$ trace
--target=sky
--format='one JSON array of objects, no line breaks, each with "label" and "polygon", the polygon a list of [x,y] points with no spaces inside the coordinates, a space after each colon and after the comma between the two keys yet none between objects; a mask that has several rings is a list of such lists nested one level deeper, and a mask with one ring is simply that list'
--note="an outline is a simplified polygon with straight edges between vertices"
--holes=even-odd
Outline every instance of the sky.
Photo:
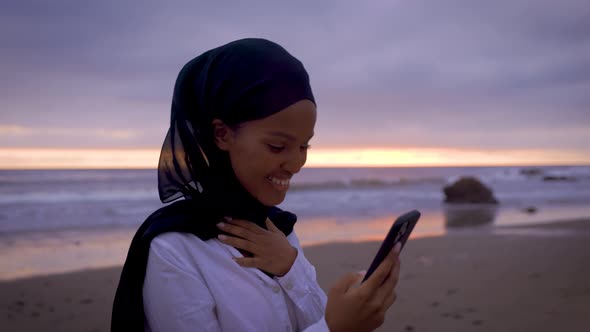
[{"label": "sky", "polygon": [[302,61],[309,74],[318,105],[318,121],[307,164],[311,166],[402,166],[544,164],[590,164],[590,5],[584,0],[548,1],[544,0],[350,1],[144,1],[108,0],[91,2],[59,0],[49,1],[20,1],[0,3],[0,168],[61,168],[154,167],[168,126],[173,85],[180,68],[191,59],[212,48],[243,37],[267,38],[280,44]]}]

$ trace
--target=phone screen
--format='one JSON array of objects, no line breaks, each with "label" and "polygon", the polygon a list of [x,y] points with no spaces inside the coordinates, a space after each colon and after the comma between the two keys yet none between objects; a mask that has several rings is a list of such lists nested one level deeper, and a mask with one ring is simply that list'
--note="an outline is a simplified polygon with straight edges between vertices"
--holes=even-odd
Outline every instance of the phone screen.
[{"label": "phone screen", "polygon": [[398,217],[395,222],[394,222],[375,257],[363,279],[363,282],[368,279],[389,253],[392,250],[396,243],[401,242],[402,248],[404,247],[413,229],[420,217],[420,212],[416,210],[413,210]]}]

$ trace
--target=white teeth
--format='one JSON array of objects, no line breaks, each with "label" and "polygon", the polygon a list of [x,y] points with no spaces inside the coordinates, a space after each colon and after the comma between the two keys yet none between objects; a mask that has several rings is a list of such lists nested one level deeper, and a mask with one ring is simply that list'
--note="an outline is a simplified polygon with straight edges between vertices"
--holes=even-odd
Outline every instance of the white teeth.
[{"label": "white teeth", "polygon": [[267,177],[268,180],[275,184],[282,186],[288,186],[289,184],[289,180],[280,180],[275,178]]}]

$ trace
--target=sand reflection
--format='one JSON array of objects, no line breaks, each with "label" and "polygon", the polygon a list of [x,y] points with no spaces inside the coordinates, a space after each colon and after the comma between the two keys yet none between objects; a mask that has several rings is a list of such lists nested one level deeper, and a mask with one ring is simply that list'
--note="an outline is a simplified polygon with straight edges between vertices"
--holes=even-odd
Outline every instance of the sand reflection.
[{"label": "sand reflection", "polygon": [[492,225],[496,219],[498,212],[498,206],[494,204],[462,204],[456,205],[444,204],[445,224],[447,228],[459,228],[480,227]]},{"label": "sand reflection", "polygon": [[[295,228],[302,245],[312,245],[333,242],[351,242],[374,241],[382,241],[389,230],[397,215],[389,215],[375,218],[368,218],[356,220],[344,220],[336,218],[318,218],[304,219],[296,223]],[[445,234],[445,229],[443,223],[443,215],[439,212],[423,213],[410,238],[440,236]]]}]

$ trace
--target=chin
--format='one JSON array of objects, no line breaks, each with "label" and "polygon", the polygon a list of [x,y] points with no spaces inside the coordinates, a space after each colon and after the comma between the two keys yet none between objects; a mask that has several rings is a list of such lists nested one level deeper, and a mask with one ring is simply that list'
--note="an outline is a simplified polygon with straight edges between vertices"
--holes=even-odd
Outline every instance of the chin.
[{"label": "chin", "polygon": [[263,195],[262,197],[258,197],[258,199],[263,205],[271,207],[271,206],[275,206],[281,204],[284,200],[286,196],[285,194],[282,195],[276,194],[272,195]]}]

